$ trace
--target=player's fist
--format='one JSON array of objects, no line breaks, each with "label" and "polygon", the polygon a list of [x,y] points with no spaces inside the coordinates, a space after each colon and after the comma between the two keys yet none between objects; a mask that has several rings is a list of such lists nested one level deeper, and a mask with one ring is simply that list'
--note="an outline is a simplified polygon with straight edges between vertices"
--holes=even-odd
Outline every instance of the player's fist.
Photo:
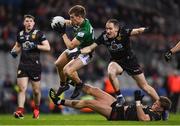
[{"label": "player's fist", "polygon": [[167,62],[171,60],[172,58],[172,52],[170,50],[168,51],[164,54],[164,57]]},{"label": "player's fist", "polygon": [[136,90],[134,93],[135,102],[136,101],[142,101],[142,100],[144,96],[141,92],[140,90]]},{"label": "player's fist", "polygon": [[11,50],[10,53],[13,58],[16,58],[17,56],[17,54],[15,50]]},{"label": "player's fist", "polygon": [[56,17],[53,17],[51,21],[51,25],[52,29],[61,34],[64,34],[66,30],[66,28],[65,19],[63,17],[59,16],[54,16]]}]

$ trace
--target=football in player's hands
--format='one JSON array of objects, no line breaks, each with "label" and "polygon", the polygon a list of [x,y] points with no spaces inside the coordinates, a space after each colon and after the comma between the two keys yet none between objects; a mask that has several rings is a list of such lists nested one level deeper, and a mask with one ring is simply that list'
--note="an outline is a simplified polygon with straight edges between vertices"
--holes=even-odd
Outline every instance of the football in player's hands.
[{"label": "football in player's hands", "polygon": [[53,17],[51,21],[51,26],[53,30],[57,25],[58,24],[62,25],[60,26],[63,27],[65,23],[65,19],[61,16],[56,16],[54,17]]}]

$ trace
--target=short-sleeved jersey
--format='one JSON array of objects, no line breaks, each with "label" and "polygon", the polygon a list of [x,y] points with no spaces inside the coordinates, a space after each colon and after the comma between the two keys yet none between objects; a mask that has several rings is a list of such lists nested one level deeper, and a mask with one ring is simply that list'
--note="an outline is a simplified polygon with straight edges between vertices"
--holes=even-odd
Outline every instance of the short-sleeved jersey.
[{"label": "short-sleeved jersey", "polygon": [[133,29],[129,29],[121,28],[120,32],[118,36],[116,38],[112,39],[107,38],[105,30],[95,41],[98,45],[102,44],[106,46],[108,49],[111,55],[111,58],[115,60],[120,60],[121,58],[132,57],[130,56],[134,55],[131,48],[130,40],[129,36],[130,38],[130,34],[132,30]]},{"label": "short-sleeved jersey", "polygon": [[[128,106],[128,107],[125,113],[125,120],[138,120],[136,106],[135,105],[132,105]],[[161,115],[157,113],[152,111],[150,107],[146,106],[143,106],[143,109],[144,113],[149,115],[151,121],[156,120],[161,120]]]},{"label": "short-sleeved jersey", "polygon": [[80,27],[75,30],[74,37],[78,40],[80,41],[80,45],[77,47],[80,49],[90,45],[94,42],[94,32],[93,28],[90,23],[88,19],[84,19],[83,23],[80,25]]},{"label": "short-sleeved jersey", "polygon": [[40,31],[36,29],[33,29],[29,32],[25,32],[25,30],[20,31],[17,36],[17,41],[21,46],[22,51],[21,53],[20,64],[18,64],[22,67],[32,66],[36,65],[34,66],[39,66],[40,64],[40,50],[38,49],[27,50],[26,48],[27,48],[26,44],[30,42],[32,42],[36,44],[42,44],[42,41],[46,40],[46,36]]}]

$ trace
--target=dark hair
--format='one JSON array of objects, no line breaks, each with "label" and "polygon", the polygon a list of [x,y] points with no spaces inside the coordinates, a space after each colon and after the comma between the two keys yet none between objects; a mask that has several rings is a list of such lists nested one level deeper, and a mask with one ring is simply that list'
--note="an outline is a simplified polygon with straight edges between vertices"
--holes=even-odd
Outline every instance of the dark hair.
[{"label": "dark hair", "polygon": [[24,15],[24,20],[27,18],[33,18],[31,19],[35,20],[35,17],[31,15],[27,14],[28,15]]},{"label": "dark hair", "polygon": [[70,14],[74,14],[76,16],[82,16],[84,19],[86,15],[86,11],[84,7],[80,5],[76,5],[71,8],[70,9],[68,13]]},{"label": "dark hair", "polygon": [[161,95],[159,100],[162,108],[164,108],[164,110],[169,110],[171,107],[172,102],[171,101],[169,98],[162,96]]},{"label": "dark hair", "polygon": [[105,23],[113,23],[115,27],[120,28],[120,22],[116,19],[110,19]]}]

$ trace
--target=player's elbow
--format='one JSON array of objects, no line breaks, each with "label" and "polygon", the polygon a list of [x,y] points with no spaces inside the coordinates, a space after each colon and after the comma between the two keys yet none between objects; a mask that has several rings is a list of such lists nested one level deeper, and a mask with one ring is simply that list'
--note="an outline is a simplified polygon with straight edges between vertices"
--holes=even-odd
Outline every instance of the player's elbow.
[{"label": "player's elbow", "polygon": [[139,121],[150,121],[150,119],[145,117],[139,117]]},{"label": "player's elbow", "polygon": [[46,49],[46,51],[50,51],[51,49],[51,47],[49,45]]}]

